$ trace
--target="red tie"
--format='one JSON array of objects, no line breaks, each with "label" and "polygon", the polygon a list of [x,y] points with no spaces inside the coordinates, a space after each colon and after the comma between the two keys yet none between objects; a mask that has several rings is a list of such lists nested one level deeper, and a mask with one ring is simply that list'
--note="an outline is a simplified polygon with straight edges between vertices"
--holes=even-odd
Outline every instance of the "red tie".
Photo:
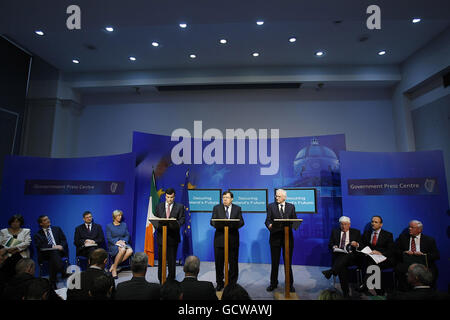
[{"label": "red tie", "polygon": [[372,242],[372,246],[375,247],[377,242],[377,232],[374,232]]},{"label": "red tie", "polygon": [[412,252],[416,252],[416,247],[415,238],[413,235],[411,238],[411,250]]},{"label": "red tie", "polygon": [[340,247],[342,250],[345,246],[346,238],[346,232],[343,232],[342,238],[341,240]]},{"label": "red tie", "polygon": [[166,218],[169,218],[170,216],[170,205],[168,205],[166,211]]}]

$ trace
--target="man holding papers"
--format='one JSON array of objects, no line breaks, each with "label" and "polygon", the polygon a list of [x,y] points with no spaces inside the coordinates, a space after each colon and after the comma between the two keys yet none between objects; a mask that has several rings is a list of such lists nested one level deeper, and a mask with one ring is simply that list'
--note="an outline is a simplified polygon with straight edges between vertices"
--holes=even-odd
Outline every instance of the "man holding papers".
[{"label": "man holding papers", "polygon": [[349,286],[347,268],[349,266],[357,264],[358,257],[354,249],[358,248],[361,241],[361,235],[359,230],[350,228],[351,222],[350,217],[342,216],[339,220],[340,228],[332,230],[331,236],[329,242],[329,247],[332,252],[332,268],[328,270],[322,271],[322,272],[327,279],[330,279],[332,275],[338,275],[343,293],[344,297],[349,297]]}]

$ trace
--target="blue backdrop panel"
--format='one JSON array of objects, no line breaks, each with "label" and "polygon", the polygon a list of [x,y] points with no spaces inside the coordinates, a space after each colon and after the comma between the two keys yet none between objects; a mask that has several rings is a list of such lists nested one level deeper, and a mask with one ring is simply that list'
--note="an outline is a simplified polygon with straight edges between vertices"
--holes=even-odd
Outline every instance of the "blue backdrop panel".
[{"label": "blue backdrop panel", "polygon": [[[450,241],[447,234],[447,228],[449,224],[447,187],[442,151],[436,151],[386,153],[344,152],[340,154],[341,166],[343,213],[351,218],[352,226],[363,231],[368,225],[373,214],[383,216],[383,228],[394,233],[394,239],[407,227],[410,220],[416,219],[422,221],[424,225],[423,233],[435,237],[441,258],[437,264],[440,272],[438,285],[441,290],[447,290],[447,286],[450,280],[450,262],[448,258],[450,254]],[[365,186],[365,195],[349,195],[348,181],[359,179],[372,180],[367,183],[363,181],[357,184]],[[412,185],[405,189],[405,185],[412,181],[427,181],[432,183],[427,183],[428,192],[422,184],[417,189]],[[396,186],[404,182],[408,182],[397,189]],[[369,186],[376,189],[369,191]]]},{"label": "blue backdrop panel", "polygon": [[[67,238],[71,263],[75,264],[75,248],[73,241],[75,227],[82,223],[82,213],[88,210],[92,212],[96,223],[101,224],[106,236],[106,225],[112,221],[112,211],[116,209],[122,210],[130,233],[132,232],[135,158],[134,153],[103,157],[60,159],[27,157],[14,156],[6,158],[0,200],[0,206],[2,210],[0,225],[6,228],[8,219],[15,213],[19,213],[24,216],[26,227],[31,228],[33,235],[40,229],[36,219],[41,215],[48,215],[52,224],[61,227]],[[108,189],[98,191],[89,194],[78,194],[74,192],[70,194],[25,194],[25,180],[49,180],[57,181],[60,186],[65,181],[72,186],[76,186],[79,180],[84,186],[95,180],[94,185],[109,185]],[[117,185],[110,186],[115,181]],[[117,189],[120,184],[122,189]],[[94,194],[97,192],[104,194]]]},{"label": "blue backdrop panel", "polygon": [[[150,191],[150,183],[153,169],[155,173],[157,189],[162,190],[172,186],[176,191],[175,201],[181,202],[182,189],[185,179],[185,174],[188,169],[192,188],[205,189],[267,189],[269,203],[274,201],[274,188],[289,188],[314,187],[318,189],[317,200],[318,213],[297,214],[298,217],[304,219],[302,226],[293,234],[295,238],[293,263],[304,265],[328,265],[330,261],[327,245],[332,226],[342,214],[341,205],[339,151],[345,150],[345,136],[341,134],[316,137],[284,138],[279,140],[280,159],[278,173],[272,176],[260,175],[260,165],[248,164],[248,154],[246,158],[246,164],[217,164],[175,165],[171,160],[171,150],[178,142],[172,142],[170,136],[164,136],[134,132],[133,139],[133,151],[137,156],[135,209],[136,225],[136,238],[135,247],[137,251],[142,251],[144,247],[146,221]],[[254,213],[242,212],[246,224],[240,230],[240,250],[239,261],[253,263],[270,263],[269,233],[264,224],[267,213]],[[191,212],[193,251],[201,260],[214,261],[213,239],[214,235],[214,228],[210,226],[211,212]],[[226,148],[224,147],[223,159],[226,159]],[[211,143],[203,142],[203,149]],[[249,149],[247,140],[246,146],[247,154]]]}]

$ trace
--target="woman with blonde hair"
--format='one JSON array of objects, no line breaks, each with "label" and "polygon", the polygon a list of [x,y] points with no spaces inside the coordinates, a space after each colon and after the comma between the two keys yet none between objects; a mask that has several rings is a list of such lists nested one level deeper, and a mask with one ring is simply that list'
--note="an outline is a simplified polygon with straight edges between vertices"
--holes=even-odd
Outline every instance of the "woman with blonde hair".
[{"label": "woman with blonde hair", "polygon": [[129,234],[126,223],[122,222],[123,212],[120,210],[114,210],[112,216],[113,222],[107,225],[106,229],[107,233],[108,253],[114,258],[114,262],[111,267],[109,271],[111,272],[114,279],[118,279],[117,272],[117,266],[122,262],[128,259],[132,255],[133,251],[129,243]]}]

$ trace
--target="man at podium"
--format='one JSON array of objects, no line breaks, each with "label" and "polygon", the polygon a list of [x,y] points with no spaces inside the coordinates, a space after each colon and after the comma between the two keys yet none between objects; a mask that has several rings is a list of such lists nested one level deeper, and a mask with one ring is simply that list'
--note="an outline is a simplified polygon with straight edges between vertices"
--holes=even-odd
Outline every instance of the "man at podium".
[{"label": "man at podium", "polygon": [[[278,282],[278,274],[281,250],[283,250],[283,256],[285,256],[284,232],[283,228],[274,226],[274,219],[297,219],[295,212],[295,206],[292,204],[285,201],[287,196],[286,191],[282,189],[277,189],[275,198],[276,202],[270,203],[267,208],[267,214],[265,224],[270,232],[269,242],[271,250],[271,270],[270,285],[266,290],[270,292],[277,288]],[[294,243],[292,228],[289,228],[289,244],[290,242],[289,251],[290,264],[291,266]],[[290,292],[295,292],[295,288],[293,286],[293,278],[292,267],[290,267],[290,277],[289,275],[290,283]]]},{"label": "man at podium", "polygon": [[[167,255],[168,275],[167,279],[175,280],[176,274],[176,258],[178,246],[180,239],[180,226],[184,224],[185,220],[184,206],[182,204],[174,202],[175,196],[175,190],[172,188],[168,188],[165,192],[165,202],[158,204],[156,209],[155,216],[159,218],[176,218],[178,223],[177,227],[168,227],[167,234]],[[162,238],[163,240],[162,231],[162,226],[159,226],[157,230],[158,238],[157,236],[158,246],[158,257],[159,261],[158,266],[158,278],[161,283],[162,277]]]},{"label": "man at podium", "polygon": [[[223,203],[218,205],[213,208],[212,219],[239,219],[239,222],[230,226],[229,231],[228,245],[229,249],[229,283],[236,283],[238,279],[239,234],[238,229],[244,225],[244,221],[242,216],[241,207],[232,204],[233,198],[233,194],[229,191],[225,191],[222,196]],[[216,282],[217,284],[216,291],[221,291],[224,287],[224,228],[213,221],[210,221],[211,225],[216,228],[214,239],[215,268],[216,270]]]}]

